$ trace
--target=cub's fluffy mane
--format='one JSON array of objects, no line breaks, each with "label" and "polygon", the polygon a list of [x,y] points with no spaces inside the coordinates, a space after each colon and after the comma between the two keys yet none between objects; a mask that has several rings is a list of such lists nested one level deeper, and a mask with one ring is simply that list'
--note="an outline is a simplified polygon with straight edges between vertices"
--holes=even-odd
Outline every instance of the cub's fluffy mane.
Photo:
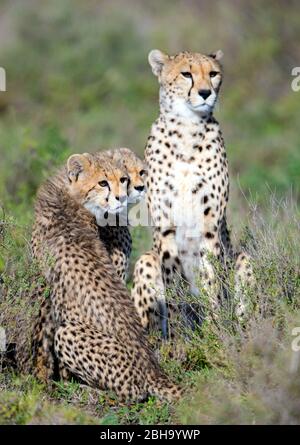
[{"label": "cub's fluffy mane", "polygon": [[62,223],[62,226],[68,227],[68,221],[73,221],[77,220],[84,229],[88,226],[92,227],[96,224],[94,216],[74,199],[69,193],[68,186],[69,181],[66,167],[61,168],[39,188],[35,206],[35,212],[41,216],[44,216],[45,225],[48,226],[54,223]]}]

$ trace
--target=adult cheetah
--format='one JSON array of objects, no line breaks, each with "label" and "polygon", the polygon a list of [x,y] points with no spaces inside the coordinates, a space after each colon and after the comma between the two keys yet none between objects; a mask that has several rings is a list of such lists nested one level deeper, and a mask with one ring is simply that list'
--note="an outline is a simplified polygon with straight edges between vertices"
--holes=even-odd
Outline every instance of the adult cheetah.
[{"label": "adult cheetah", "polygon": [[[131,299],[124,285],[115,272],[107,251],[98,234],[97,220],[107,212],[116,213],[121,210],[127,199],[128,176],[122,168],[113,168],[104,157],[85,154],[70,156],[67,166],[46,182],[39,190],[35,208],[35,220],[32,239],[32,249],[34,257],[41,263],[44,274],[51,290],[51,319],[55,326],[53,349],[60,366],[83,381],[98,388],[114,390],[121,400],[141,400],[150,393],[171,400],[180,396],[181,390],[168,380],[161,370],[149,346]],[[41,376],[48,374],[40,369]],[[44,366],[41,359],[39,365]]]},{"label": "adult cheetah", "polygon": [[199,287],[200,277],[202,289],[208,296],[213,311],[218,307],[220,294],[211,259],[216,258],[222,262],[226,256],[232,256],[232,251],[226,218],[226,210],[229,192],[228,166],[224,142],[220,127],[213,115],[214,108],[222,81],[221,51],[208,55],[186,52],[182,52],[174,56],[169,56],[158,50],[152,50],[149,55],[149,62],[160,86],[160,115],[152,126],[145,152],[145,159],[148,171],[146,201],[154,224],[153,249],[137,262],[134,273],[134,285],[132,295],[141,317],[143,323],[146,327],[149,320],[147,312],[155,306],[155,300],[152,289],[158,291],[160,303],[162,300],[163,289],[170,286],[176,277],[181,277],[188,283],[192,294],[199,295]]}]

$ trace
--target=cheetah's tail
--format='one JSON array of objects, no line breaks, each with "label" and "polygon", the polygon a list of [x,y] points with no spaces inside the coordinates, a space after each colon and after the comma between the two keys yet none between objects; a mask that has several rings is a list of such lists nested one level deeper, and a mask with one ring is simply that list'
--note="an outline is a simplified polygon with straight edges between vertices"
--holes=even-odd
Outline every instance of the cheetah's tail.
[{"label": "cheetah's tail", "polygon": [[147,391],[150,395],[154,395],[163,400],[168,400],[166,401],[173,402],[179,400],[183,394],[183,389],[174,383],[169,380],[166,376],[160,375],[155,378],[150,380],[147,385]]}]

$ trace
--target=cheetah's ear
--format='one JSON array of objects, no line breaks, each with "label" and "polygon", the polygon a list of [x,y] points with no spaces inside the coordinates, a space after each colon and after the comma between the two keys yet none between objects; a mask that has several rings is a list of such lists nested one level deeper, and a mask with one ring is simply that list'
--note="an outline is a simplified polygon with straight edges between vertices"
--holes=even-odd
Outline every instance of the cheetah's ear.
[{"label": "cheetah's ear", "polygon": [[153,73],[155,76],[159,76],[161,73],[162,69],[168,58],[168,56],[159,50],[155,49],[149,52],[148,59],[150,65],[151,65]]},{"label": "cheetah's ear", "polygon": [[213,53],[209,54],[209,57],[211,57],[218,61],[222,58],[224,54],[222,50],[219,50]]},{"label": "cheetah's ear", "polygon": [[68,161],[67,162],[67,171],[68,177],[71,182],[76,182],[80,175],[80,177],[84,177],[91,166],[91,161],[87,152],[83,154],[75,154],[69,157]]}]

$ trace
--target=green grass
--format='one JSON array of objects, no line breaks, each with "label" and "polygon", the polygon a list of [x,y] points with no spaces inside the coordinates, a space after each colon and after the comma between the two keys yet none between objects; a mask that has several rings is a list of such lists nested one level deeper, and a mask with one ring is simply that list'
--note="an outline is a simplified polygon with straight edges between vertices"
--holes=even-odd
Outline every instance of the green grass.
[{"label": "green grass", "polygon": [[38,382],[31,376],[19,376],[9,373],[2,373],[0,377],[0,425],[11,424],[87,424],[104,425],[137,424],[147,425],[170,423],[170,408],[167,403],[160,402],[152,398],[144,403],[122,406],[118,405],[114,395],[94,390],[74,382],[53,382],[52,386],[48,387]]},{"label": "green grass", "polygon": [[101,419],[88,412],[68,403],[68,400],[62,397],[58,400],[51,397],[51,392],[47,391],[45,387],[29,376],[24,377],[2,374],[0,377],[0,424],[97,424],[101,424]]}]

